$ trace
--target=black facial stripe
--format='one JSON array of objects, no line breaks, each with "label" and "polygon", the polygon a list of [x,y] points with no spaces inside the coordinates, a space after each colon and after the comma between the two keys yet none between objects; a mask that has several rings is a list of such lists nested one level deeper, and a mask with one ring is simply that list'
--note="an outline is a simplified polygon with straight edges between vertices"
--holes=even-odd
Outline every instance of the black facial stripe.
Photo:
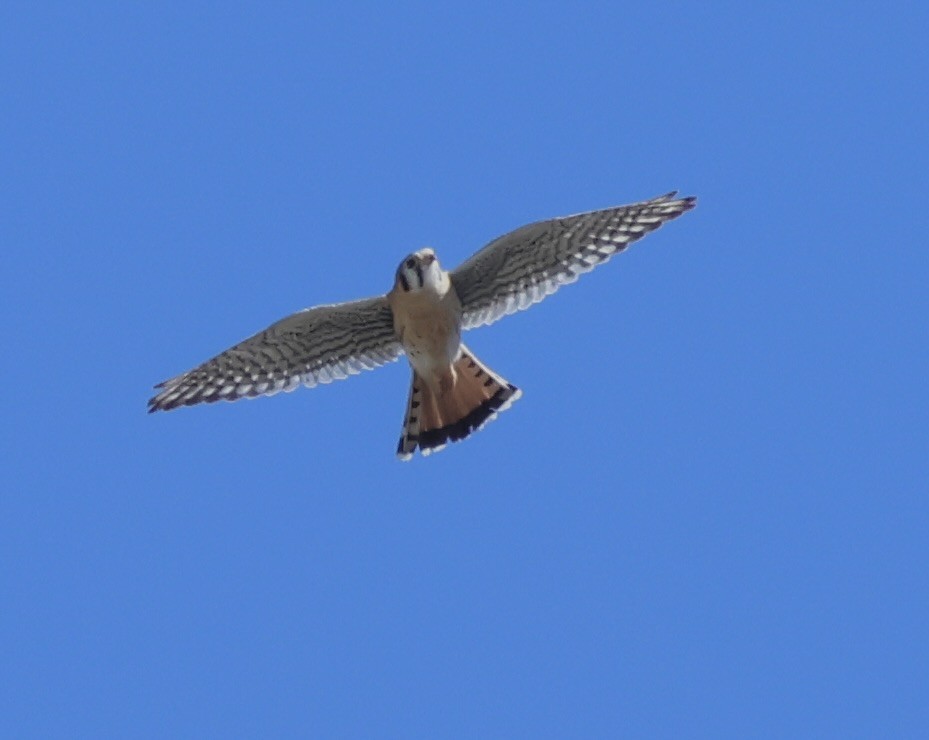
[{"label": "black facial stripe", "polygon": [[424,284],[422,266],[417,262],[414,269],[416,273],[419,285],[421,288]]},{"label": "black facial stripe", "polygon": [[409,282],[404,271],[400,271],[399,278],[402,288],[404,292],[409,292],[410,289]]}]

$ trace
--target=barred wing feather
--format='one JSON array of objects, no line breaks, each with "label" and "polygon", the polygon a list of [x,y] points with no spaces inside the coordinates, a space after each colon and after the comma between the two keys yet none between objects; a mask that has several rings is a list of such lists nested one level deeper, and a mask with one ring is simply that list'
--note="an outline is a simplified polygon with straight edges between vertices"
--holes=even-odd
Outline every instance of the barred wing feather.
[{"label": "barred wing feather", "polygon": [[468,329],[492,323],[504,316],[529,307],[627,248],[630,244],[694,207],[696,199],[692,197],[676,199],[676,191],[647,201],[528,224],[494,240],[450,273],[463,307],[463,328]]},{"label": "barred wing feather", "polygon": [[391,311],[384,296],[339,304],[319,306],[301,311],[285,318],[193,369],[158,385],[159,392],[149,400],[149,411],[164,410],[201,403],[254,397],[292,390],[301,384],[309,386],[341,379],[395,360],[404,352],[395,335]]}]

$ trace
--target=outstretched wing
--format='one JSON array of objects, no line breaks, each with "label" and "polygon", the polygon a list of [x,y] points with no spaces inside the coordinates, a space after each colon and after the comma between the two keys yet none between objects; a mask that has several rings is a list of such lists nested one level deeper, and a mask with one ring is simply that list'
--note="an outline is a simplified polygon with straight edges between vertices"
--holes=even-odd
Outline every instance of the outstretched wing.
[{"label": "outstretched wing", "polygon": [[287,317],[188,372],[159,384],[160,391],[149,402],[149,411],[168,410],[181,406],[264,395],[293,390],[301,383],[309,387],[343,378],[397,359],[403,350],[395,335],[392,314],[384,296],[351,302],[310,308]]},{"label": "outstretched wing", "polygon": [[648,201],[529,224],[492,241],[449,274],[463,306],[463,328],[468,329],[493,322],[504,316],[529,307],[618,253],[623,251],[633,242],[694,207],[696,202],[694,197],[675,199],[676,191]]}]

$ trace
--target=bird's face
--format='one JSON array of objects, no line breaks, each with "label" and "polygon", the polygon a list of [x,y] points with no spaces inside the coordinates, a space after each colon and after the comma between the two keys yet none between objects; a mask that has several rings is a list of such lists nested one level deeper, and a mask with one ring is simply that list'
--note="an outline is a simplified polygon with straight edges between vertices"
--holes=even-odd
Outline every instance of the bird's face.
[{"label": "bird's face", "polygon": [[409,292],[427,289],[436,289],[441,284],[442,270],[433,250],[429,248],[424,248],[407,256],[400,264],[397,270],[396,281],[402,291]]}]

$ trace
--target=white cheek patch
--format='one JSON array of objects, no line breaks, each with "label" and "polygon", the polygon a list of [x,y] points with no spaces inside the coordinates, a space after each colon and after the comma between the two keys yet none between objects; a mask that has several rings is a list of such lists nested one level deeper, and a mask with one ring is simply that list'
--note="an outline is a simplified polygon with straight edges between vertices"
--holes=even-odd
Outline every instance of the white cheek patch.
[{"label": "white cheek patch", "polygon": [[421,282],[419,276],[415,270],[408,268],[404,265],[401,269],[400,274],[401,284],[405,291],[418,290],[421,286]]}]

